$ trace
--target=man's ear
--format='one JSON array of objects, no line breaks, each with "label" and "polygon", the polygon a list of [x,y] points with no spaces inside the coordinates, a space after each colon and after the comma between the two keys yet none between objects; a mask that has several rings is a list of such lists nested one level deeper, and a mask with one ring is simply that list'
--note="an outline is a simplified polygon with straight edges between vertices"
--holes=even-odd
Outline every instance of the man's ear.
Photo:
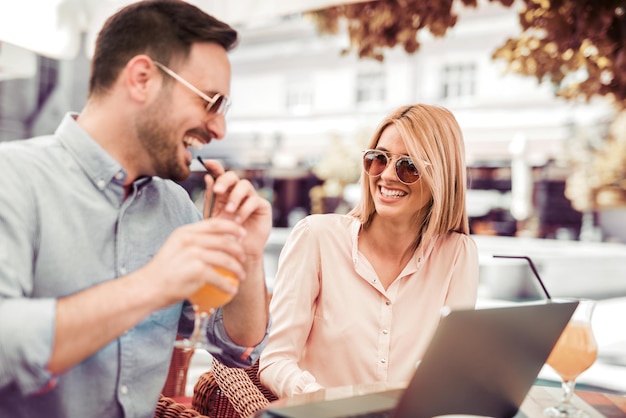
[{"label": "man's ear", "polygon": [[137,55],[128,61],[123,71],[124,75],[124,83],[131,98],[139,102],[145,102],[158,91],[162,81],[162,76],[150,57],[146,55]]}]

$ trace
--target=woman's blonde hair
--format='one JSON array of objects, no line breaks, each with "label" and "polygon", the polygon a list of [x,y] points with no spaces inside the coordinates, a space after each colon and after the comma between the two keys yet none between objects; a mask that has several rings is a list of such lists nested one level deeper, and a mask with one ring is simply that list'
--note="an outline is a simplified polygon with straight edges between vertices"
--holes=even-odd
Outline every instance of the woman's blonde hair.
[{"label": "woman's blonde hair", "polygon": [[[392,124],[396,127],[406,147],[408,153],[421,174],[420,181],[433,193],[428,212],[422,224],[417,226],[415,244],[416,249],[421,243],[426,243],[436,236],[453,231],[469,235],[469,226],[466,208],[466,193],[467,179],[464,143],[462,133],[456,119],[450,111],[442,107],[422,104],[399,107],[380,123],[368,147],[375,149],[384,130]],[[363,170],[361,175],[362,199],[350,213],[361,221],[362,225],[367,226],[375,215],[375,206],[366,176]]]}]

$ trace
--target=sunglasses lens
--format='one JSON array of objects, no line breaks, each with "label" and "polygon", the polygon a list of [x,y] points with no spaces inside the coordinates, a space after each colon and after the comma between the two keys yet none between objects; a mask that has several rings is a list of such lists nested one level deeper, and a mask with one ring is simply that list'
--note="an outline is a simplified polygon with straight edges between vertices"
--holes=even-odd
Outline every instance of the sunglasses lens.
[{"label": "sunglasses lens", "polygon": [[223,113],[222,107],[223,108],[225,103],[224,98],[224,96],[218,95],[217,94],[217,99],[213,103],[209,103],[207,106],[207,112],[213,114]]},{"label": "sunglasses lens", "polygon": [[364,168],[367,174],[374,177],[380,175],[384,170],[388,163],[388,159],[386,155],[382,153],[374,151],[369,151],[364,154],[363,160]]},{"label": "sunglasses lens", "polygon": [[399,159],[396,163],[396,172],[399,179],[406,184],[410,184],[415,182],[419,179],[420,175],[418,168],[414,164],[410,159],[402,158],[404,159]]}]

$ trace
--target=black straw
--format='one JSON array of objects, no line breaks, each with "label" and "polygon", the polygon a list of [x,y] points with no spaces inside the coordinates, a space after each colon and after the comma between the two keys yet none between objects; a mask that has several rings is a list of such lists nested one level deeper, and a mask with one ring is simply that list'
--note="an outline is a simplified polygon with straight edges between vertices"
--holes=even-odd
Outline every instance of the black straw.
[{"label": "black straw", "polygon": [[[213,179],[215,182],[216,178],[216,177],[214,173],[209,169],[208,169],[204,163],[204,162],[200,156],[197,156],[197,160],[201,163],[202,166]],[[215,195],[213,192],[212,194],[209,207],[208,215],[209,219],[212,215],[215,201]]]},{"label": "black straw", "polygon": [[537,271],[534,264],[530,258],[526,256],[520,256],[500,255],[493,255],[494,258],[506,258],[521,259],[525,259],[529,264],[532,271],[539,282],[548,300],[551,301],[552,299]]}]

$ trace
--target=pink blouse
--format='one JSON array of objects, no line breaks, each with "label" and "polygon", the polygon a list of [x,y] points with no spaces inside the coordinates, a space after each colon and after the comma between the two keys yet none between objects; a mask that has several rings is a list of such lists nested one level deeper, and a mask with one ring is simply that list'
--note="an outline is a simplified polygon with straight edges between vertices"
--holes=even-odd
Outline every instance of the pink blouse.
[{"label": "pink blouse", "polygon": [[359,252],[357,244],[360,222],[352,216],[333,214],[307,216],[294,227],[281,253],[270,306],[272,322],[268,345],[261,354],[259,372],[262,383],[280,397],[290,396],[329,387],[376,382],[398,383],[407,381],[412,375],[439,322],[441,308],[446,305],[453,309],[473,308],[476,302],[478,282],[478,252],[474,241],[467,235],[452,233],[436,237],[426,248],[418,250],[395,281],[385,291],[369,261]]}]

